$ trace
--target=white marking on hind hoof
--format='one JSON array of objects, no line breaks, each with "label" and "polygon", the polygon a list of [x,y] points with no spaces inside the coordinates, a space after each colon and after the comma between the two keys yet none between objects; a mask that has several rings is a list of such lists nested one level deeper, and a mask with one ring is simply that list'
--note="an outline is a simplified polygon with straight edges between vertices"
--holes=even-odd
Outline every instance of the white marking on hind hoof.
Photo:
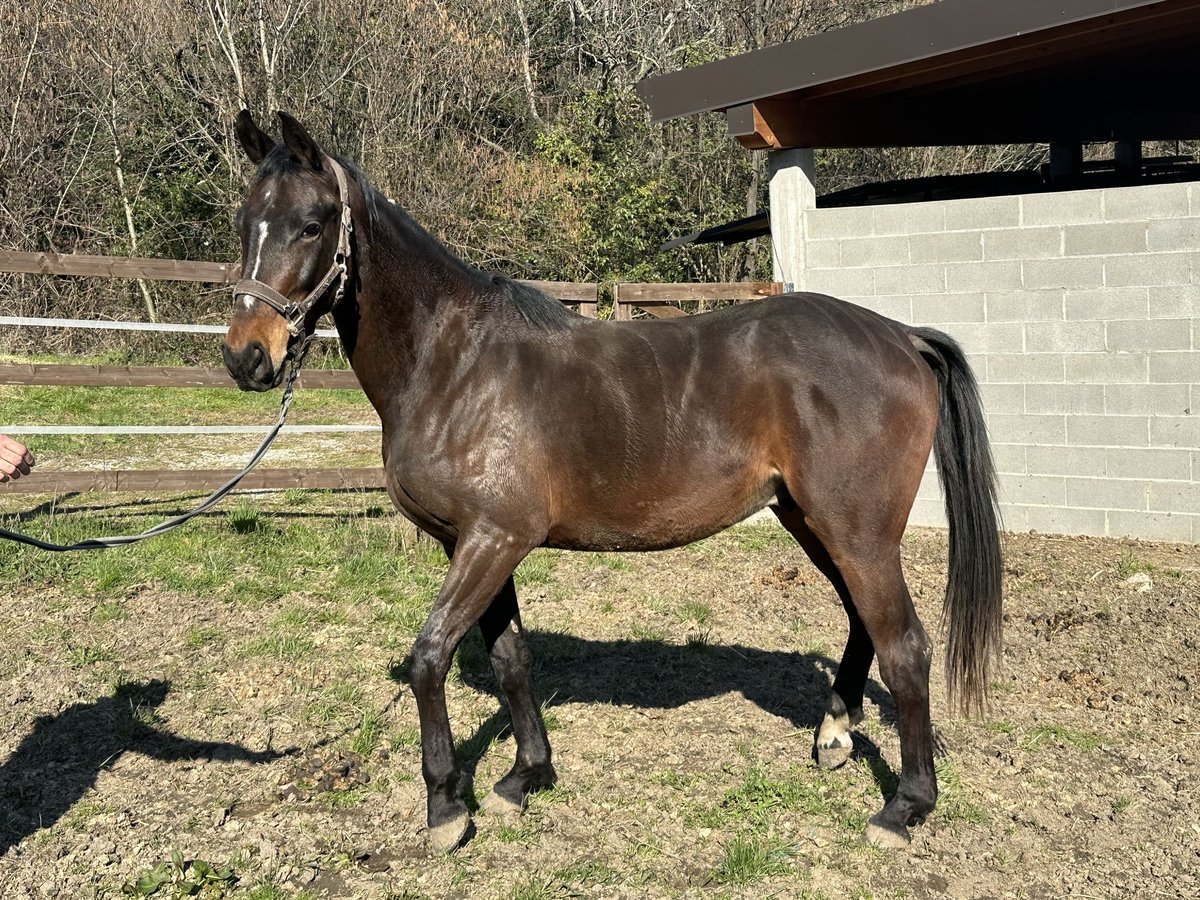
[{"label": "white marking on hind hoof", "polygon": [[443,855],[454,851],[464,842],[471,825],[471,819],[468,813],[464,812],[458,816],[440,825],[430,828],[428,834],[428,847],[432,855]]},{"label": "white marking on hind hoof", "polygon": [[907,849],[912,841],[906,832],[902,834],[889,828],[877,824],[869,821],[864,834],[864,841],[878,847],[889,849]]},{"label": "white marking on hind hoof", "polygon": [[823,741],[819,739],[816,748],[818,765],[824,768],[837,768],[846,762],[850,757],[853,751],[853,742],[849,731]]},{"label": "white marking on hind hoof", "polygon": [[480,805],[480,810],[490,816],[506,819],[514,819],[519,817],[524,810],[524,805],[515,802],[499,794],[493,790],[484,799]]}]

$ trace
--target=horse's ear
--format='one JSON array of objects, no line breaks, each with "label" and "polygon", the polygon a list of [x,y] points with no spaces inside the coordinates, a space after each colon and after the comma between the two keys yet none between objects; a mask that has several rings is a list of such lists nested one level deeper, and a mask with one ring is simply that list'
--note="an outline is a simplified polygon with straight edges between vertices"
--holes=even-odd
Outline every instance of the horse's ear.
[{"label": "horse's ear", "polygon": [[323,153],[320,148],[302,125],[294,118],[281,110],[278,114],[282,125],[282,134],[286,145],[298,159],[316,171],[321,171]]},{"label": "horse's ear", "polygon": [[256,165],[260,164],[274,146],[274,141],[255,123],[249,110],[243,109],[236,118],[236,131],[242,147],[250,161]]}]

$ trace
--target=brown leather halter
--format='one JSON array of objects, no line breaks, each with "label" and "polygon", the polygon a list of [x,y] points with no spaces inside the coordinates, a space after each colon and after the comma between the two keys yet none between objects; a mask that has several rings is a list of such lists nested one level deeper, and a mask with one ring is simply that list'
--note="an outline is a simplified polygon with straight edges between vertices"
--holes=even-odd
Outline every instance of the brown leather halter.
[{"label": "brown leather halter", "polygon": [[242,279],[236,283],[233,289],[234,302],[244,296],[250,296],[268,305],[284,318],[288,332],[293,337],[303,337],[304,323],[310,311],[325,295],[336,280],[334,305],[338,304],[344,295],[349,260],[351,255],[351,237],[353,226],[346,175],[342,167],[333,159],[326,157],[325,162],[331,166],[336,177],[342,210],[340,218],[338,244],[330,268],[318,284],[300,302],[293,302],[267,284],[251,278]]}]

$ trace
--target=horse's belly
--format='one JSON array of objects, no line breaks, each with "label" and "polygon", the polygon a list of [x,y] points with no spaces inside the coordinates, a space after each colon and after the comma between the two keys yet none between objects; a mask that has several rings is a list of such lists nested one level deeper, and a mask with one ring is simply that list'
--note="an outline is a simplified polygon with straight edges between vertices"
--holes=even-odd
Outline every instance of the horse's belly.
[{"label": "horse's belly", "polygon": [[777,497],[778,482],[772,473],[760,477],[739,479],[725,483],[693,483],[693,489],[685,491],[664,491],[651,485],[642,490],[618,491],[590,504],[560,509],[549,532],[547,546],[564,549],[599,551],[648,551],[674,548],[711,536],[760,510]]}]

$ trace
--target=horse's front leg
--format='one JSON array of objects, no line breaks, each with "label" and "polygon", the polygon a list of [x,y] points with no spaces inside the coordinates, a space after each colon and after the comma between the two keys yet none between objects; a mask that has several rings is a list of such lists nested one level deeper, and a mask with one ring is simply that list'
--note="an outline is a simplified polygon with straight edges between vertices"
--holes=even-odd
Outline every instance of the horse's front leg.
[{"label": "horse's front leg", "polygon": [[429,618],[415,641],[412,653],[411,682],[419,712],[422,746],[422,769],[426,785],[430,851],[437,853],[449,852],[459,846],[468,835],[472,823],[467,807],[458,793],[459,771],[445,699],[445,680],[455,648],[502,588],[533,544],[516,540],[512,535],[496,529],[476,528],[458,538],[447,575]]}]

